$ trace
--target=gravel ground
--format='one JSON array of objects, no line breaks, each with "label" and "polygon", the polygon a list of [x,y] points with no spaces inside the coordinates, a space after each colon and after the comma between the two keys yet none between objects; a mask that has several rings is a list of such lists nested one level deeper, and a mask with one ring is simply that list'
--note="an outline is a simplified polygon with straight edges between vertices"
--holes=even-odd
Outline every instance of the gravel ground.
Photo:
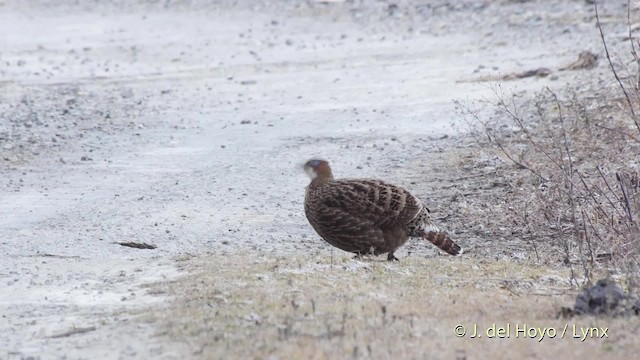
[{"label": "gravel ground", "polygon": [[[429,202],[449,197],[449,193],[432,194],[421,182],[421,175],[449,172],[418,161],[425,154],[445,153],[463,143],[464,126],[453,111],[452,99],[474,100],[492,97],[490,85],[473,79],[545,67],[553,70],[551,75],[505,82],[502,87],[524,97],[548,85],[557,91],[590,75],[584,71],[555,72],[585,50],[601,53],[591,5],[584,1],[436,1],[417,4],[408,1],[352,2],[226,2],[216,5],[194,2],[106,2],[78,5],[74,2],[0,1],[0,162],[0,313],[0,358],[179,358],[184,354],[154,337],[154,324],[135,320],[139,310],[165,303],[168,297],[148,291],[146,284],[179,278],[176,259],[203,254],[238,254],[249,251],[281,255],[314,252],[326,255],[331,251],[308,227],[301,207],[307,179],[297,167],[313,155],[331,159],[337,177],[381,177],[407,186]],[[613,22],[626,16],[622,4],[609,4],[603,10]],[[124,247],[117,242],[139,242],[157,246],[152,250]],[[413,254],[432,254],[434,250],[409,246]],[[605,74],[605,63],[590,74]],[[475,247],[471,240],[460,240],[461,245]],[[432,207],[442,210],[448,204],[439,202]]]}]

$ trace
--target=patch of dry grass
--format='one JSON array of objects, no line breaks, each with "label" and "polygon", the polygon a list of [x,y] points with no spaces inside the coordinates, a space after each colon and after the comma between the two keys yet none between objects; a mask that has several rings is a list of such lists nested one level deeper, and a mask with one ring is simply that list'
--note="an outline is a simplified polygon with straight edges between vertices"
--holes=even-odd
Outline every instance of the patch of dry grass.
[{"label": "patch of dry grass", "polygon": [[[560,353],[589,357],[605,355],[609,358],[630,357],[640,351],[640,344],[634,340],[640,333],[638,319],[610,319],[584,318],[576,320],[558,320],[556,315],[561,306],[572,306],[577,291],[569,286],[569,272],[510,261],[488,261],[466,257],[405,258],[400,263],[391,263],[377,259],[353,260],[348,256],[333,258],[305,256],[275,257],[246,254],[195,258],[185,262],[192,275],[180,282],[157,285],[176,298],[169,311],[145,315],[148,321],[162,322],[160,336],[187,343],[193,355],[205,358],[268,358],[280,359],[377,358],[482,358],[487,356],[548,358]],[[555,338],[540,339],[516,337],[515,326],[554,327],[558,332]],[[574,324],[579,327],[609,327],[606,338],[573,339],[570,332]],[[493,324],[503,327],[510,323],[510,338],[487,338],[485,330]],[[465,337],[457,337],[453,329],[461,323],[470,331]],[[469,338],[475,323],[483,338]],[[570,331],[561,339],[560,333],[567,323]]]}]

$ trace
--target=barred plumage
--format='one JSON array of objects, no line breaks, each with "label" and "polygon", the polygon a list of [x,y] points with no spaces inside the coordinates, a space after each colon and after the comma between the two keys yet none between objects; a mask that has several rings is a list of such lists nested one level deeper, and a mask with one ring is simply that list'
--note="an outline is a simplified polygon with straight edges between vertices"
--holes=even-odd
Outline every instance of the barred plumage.
[{"label": "barred plumage", "polygon": [[362,255],[377,255],[388,253],[388,260],[398,260],[394,255],[395,250],[406,243],[409,237],[423,237],[451,255],[461,255],[462,249],[432,223],[428,210],[420,200],[403,188],[376,179],[352,179],[334,180],[329,164],[325,160],[314,160],[307,161],[303,167],[312,180],[306,190],[305,203],[305,214],[311,225],[321,237],[332,245],[346,251]]}]

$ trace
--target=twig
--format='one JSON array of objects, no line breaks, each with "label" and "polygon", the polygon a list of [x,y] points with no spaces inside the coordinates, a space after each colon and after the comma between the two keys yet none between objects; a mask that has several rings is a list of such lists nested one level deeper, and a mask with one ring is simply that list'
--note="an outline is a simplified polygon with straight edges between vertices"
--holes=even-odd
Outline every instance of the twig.
[{"label": "twig", "polygon": [[[564,117],[562,111],[562,107],[560,103],[556,94],[547,86],[546,89],[553,97],[558,108],[559,115],[559,119],[561,124],[562,133],[564,142],[565,150],[567,154],[569,163],[569,177],[572,177],[573,171],[573,162],[569,145],[569,141],[566,132],[564,121]],[[573,186],[573,184],[570,185]]]},{"label": "twig", "polygon": [[565,251],[566,263],[569,267],[571,275],[570,280],[570,284],[575,283],[576,287],[577,286],[579,285],[576,279],[574,270],[570,260],[570,253],[568,241],[565,239],[562,233],[562,228],[561,224],[560,215],[556,215],[556,226],[558,230],[557,231],[560,235],[562,239],[562,243],[564,251]]},{"label": "twig", "polygon": [[591,240],[588,234],[588,232],[586,224],[587,223],[586,216],[584,210],[579,210],[581,211],[583,222],[583,226],[585,238],[588,247],[589,255],[590,253],[591,266],[595,265],[594,264],[594,259],[593,252],[591,244]]},{"label": "twig", "polygon": [[145,243],[131,242],[116,242],[116,244],[118,244],[122,246],[140,249],[155,249],[158,247],[155,245]]},{"label": "twig", "polygon": [[529,237],[533,246],[537,261],[540,261],[540,259],[536,243],[534,240],[534,238],[531,234],[531,227],[529,221],[528,213],[527,209],[529,204],[529,202],[525,202],[524,214],[524,218],[526,226],[527,227],[529,228],[530,235]]},{"label": "twig", "polygon": [[636,142],[640,143],[640,139],[637,138],[632,135],[618,129],[610,128],[602,125],[596,124],[595,125],[595,126],[603,129],[619,133],[630,138]]},{"label": "twig", "polygon": [[601,244],[605,244],[605,240],[600,235],[597,229],[589,218],[588,216],[587,218],[586,218],[589,223],[591,227],[594,231],[593,234],[597,237]]},{"label": "twig", "polygon": [[[502,106],[497,105],[499,110],[501,110],[507,114],[516,124],[523,132],[526,136],[527,140],[539,151],[543,154],[551,161],[561,170],[563,170],[563,174],[566,178],[566,174],[564,171],[563,166],[556,161],[547,151],[534,140],[525,124],[522,121],[522,120],[517,113],[517,107],[514,100],[512,98],[512,107],[516,108],[516,112],[510,110],[510,108],[502,100]],[[501,98],[500,94],[497,93],[494,88],[494,93],[497,97]]]},{"label": "twig", "polygon": [[92,326],[88,327],[83,327],[77,328],[75,327],[67,331],[62,333],[49,336],[49,338],[60,338],[67,337],[78,334],[85,333],[96,330],[96,326]]},{"label": "twig", "polygon": [[[577,174],[584,187],[586,193],[589,197],[585,197],[585,200],[590,202],[590,205],[599,213],[606,219],[609,215],[602,207],[596,198],[595,199],[594,191],[590,189],[581,173],[577,171]],[[609,202],[611,206],[619,212],[616,207],[613,203],[607,196],[597,185],[593,185],[599,193],[606,197]],[[594,201],[589,201],[589,198]]]},{"label": "twig", "polygon": [[532,173],[537,176],[545,182],[549,181],[538,172],[532,168],[522,163],[511,156],[511,155],[497,139],[493,135],[486,123],[480,120],[477,114],[467,107],[459,103],[458,104],[461,108],[472,116],[476,122],[480,124],[484,130],[489,142],[495,144],[502,152],[506,157],[520,168],[529,170]]},{"label": "twig", "polygon": [[[609,184],[608,181],[602,172],[599,166],[595,166],[599,174],[603,180],[604,180],[605,184],[611,193],[615,196],[616,194]],[[600,191],[605,197],[613,208],[617,212],[618,216],[623,217],[623,216],[618,209],[618,208],[606,194],[604,191]]]},{"label": "twig", "polygon": [[[572,180],[574,172],[573,167],[573,163],[565,126],[562,111],[562,107],[555,93],[551,89],[547,87],[547,91],[550,92],[554,99],[558,108],[559,118],[561,125],[563,140],[569,164],[569,171],[564,170],[564,166],[562,170],[566,173],[565,177],[568,181],[570,185],[569,188],[569,199],[571,207],[571,220],[574,227],[573,232],[575,241],[578,243],[579,249],[580,260],[582,264],[585,277],[588,282],[590,280],[589,271],[584,257],[583,242],[578,230],[579,228],[576,214],[575,191],[575,187]],[[561,155],[560,159],[564,165],[564,162],[561,151]]]},{"label": "twig", "polygon": [[628,34],[629,40],[631,47],[631,53],[636,63],[637,67],[637,74],[636,91],[640,91],[640,59],[638,56],[633,39],[633,34],[631,26],[631,6],[632,8],[631,0],[627,0],[627,16]]},{"label": "twig", "polygon": [[482,146],[483,142],[479,137],[477,128],[474,124],[474,122],[469,120],[466,115],[472,113],[477,113],[482,110],[475,109],[472,111],[469,106],[465,106],[458,100],[453,100],[454,105],[456,111],[460,117],[467,125],[469,129],[469,133],[474,139],[478,144]]},{"label": "twig", "polygon": [[628,93],[617,73],[612,62],[611,58],[604,35],[602,27],[600,22],[598,10],[597,1],[594,1],[594,5],[597,24],[603,44],[608,62],[613,73],[615,78],[624,94],[627,102],[629,106],[629,110],[633,119],[634,123],[640,132],[640,122],[636,116],[632,102]]},{"label": "twig", "polygon": [[631,212],[631,207],[630,203],[624,184],[623,180],[624,180],[621,174],[617,172],[616,174],[616,178],[620,185],[621,190],[625,201],[625,206],[630,223],[637,227],[638,227],[635,221]]}]

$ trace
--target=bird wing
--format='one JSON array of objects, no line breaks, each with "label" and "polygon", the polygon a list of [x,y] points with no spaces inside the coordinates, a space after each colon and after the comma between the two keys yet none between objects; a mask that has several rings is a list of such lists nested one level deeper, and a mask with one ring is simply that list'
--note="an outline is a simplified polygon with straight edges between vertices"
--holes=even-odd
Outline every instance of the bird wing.
[{"label": "bird wing", "polygon": [[[351,220],[355,219],[360,222],[381,230],[400,226],[404,226],[413,220],[423,208],[422,202],[403,188],[378,180],[337,180],[326,190],[331,192],[323,196],[324,206],[340,213],[348,214]],[[343,214],[343,218],[348,217]]]},{"label": "bird wing", "polygon": [[[317,206],[314,210],[313,217],[310,221],[318,233],[326,240],[343,250],[355,252],[365,252],[371,247],[378,247],[385,243],[384,232],[370,219],[364,216],[360,216],[349,211],[343,207],[326,201],[322,206]],[[316,227],[317,224],[321,225]]]}]

